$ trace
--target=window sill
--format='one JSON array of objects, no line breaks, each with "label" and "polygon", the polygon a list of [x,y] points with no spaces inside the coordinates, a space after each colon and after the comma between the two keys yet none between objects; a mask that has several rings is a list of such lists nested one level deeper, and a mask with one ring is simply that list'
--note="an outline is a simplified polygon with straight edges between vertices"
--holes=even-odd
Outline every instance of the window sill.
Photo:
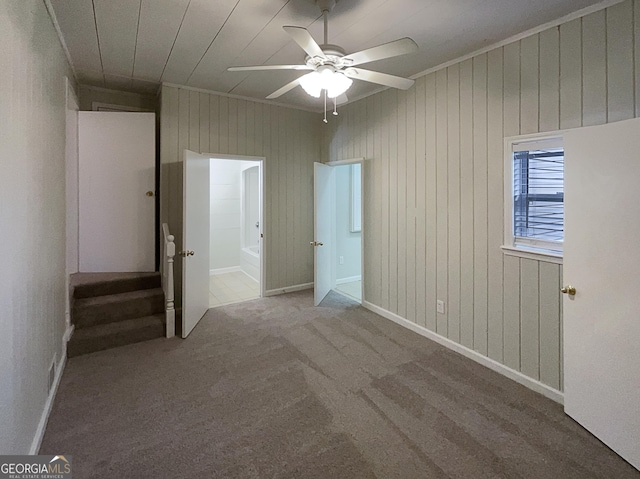
[{"label": "window sill", "polygon": [[556,264],[563,264],[563,258],[562,254],[546,250],[542,250],[530,248],[507,246],[500,246],[504,255],[536,260]]}]

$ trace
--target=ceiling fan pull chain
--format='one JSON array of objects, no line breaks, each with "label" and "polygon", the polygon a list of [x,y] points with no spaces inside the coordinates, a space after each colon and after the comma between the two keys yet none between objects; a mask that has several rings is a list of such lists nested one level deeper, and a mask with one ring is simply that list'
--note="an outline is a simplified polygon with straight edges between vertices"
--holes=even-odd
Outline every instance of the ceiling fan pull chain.
[{"label": "ceiling fan pull chain", "polygon": [[337,108],[337,97],[335,97],[333,98],[334,104],[334,108],[333,115],[337,116],[338,115]]},{"label": "ceiling fan pull chain", "polygon": [[328,123],[327,118],[327,90],[323,90],[324,92],[324,117],[323,121],[324,123]]}]

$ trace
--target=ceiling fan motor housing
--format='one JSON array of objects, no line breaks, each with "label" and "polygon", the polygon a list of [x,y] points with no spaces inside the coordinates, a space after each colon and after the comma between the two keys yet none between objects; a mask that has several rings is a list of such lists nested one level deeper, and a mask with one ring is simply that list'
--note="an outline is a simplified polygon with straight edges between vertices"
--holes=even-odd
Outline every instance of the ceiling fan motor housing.
[{"label": "ceiling fan motor housing", "polygon": [[339,45],[325,44],[319,46],[325,55],[325,58],[306,56],[305,61],[306,65],[315,69],[323,65],[330,65],[338,69],[340,69],[348,63],[342,60],[346,53]]}]

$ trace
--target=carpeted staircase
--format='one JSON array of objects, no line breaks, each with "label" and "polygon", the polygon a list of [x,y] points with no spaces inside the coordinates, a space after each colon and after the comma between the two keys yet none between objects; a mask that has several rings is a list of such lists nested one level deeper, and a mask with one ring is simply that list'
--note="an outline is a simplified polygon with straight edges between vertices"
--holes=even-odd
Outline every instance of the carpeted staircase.
[{"label": "carpeted staircase", "polygon": [[163,337],[165,333],[164,314],[164,295],[162,290],[160,273],[79,273],[71,277],[72,301],[71,321],[76,328],[68,344],[67,355],[71,357],[157,338]]}]

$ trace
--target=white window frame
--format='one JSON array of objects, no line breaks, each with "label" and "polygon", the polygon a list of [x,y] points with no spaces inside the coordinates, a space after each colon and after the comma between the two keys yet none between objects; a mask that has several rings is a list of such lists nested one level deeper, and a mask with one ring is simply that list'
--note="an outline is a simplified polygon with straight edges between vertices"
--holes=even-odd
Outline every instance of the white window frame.
[{"label": "white window frame", "polygon": [[527,144],[528,150],[547,148],[555,146],[563,146],[563,131],[558,131],[516,136],[505,138],[504,151],[505,168],[504,195],[504,243],[501,248],[504,254],[562,264],[562,244],[534,239],[521,239],[517,241],[513,233],[513,215],[514,211],[513,196],[514,173],[513,168],[513,153],[516,145]]}]

